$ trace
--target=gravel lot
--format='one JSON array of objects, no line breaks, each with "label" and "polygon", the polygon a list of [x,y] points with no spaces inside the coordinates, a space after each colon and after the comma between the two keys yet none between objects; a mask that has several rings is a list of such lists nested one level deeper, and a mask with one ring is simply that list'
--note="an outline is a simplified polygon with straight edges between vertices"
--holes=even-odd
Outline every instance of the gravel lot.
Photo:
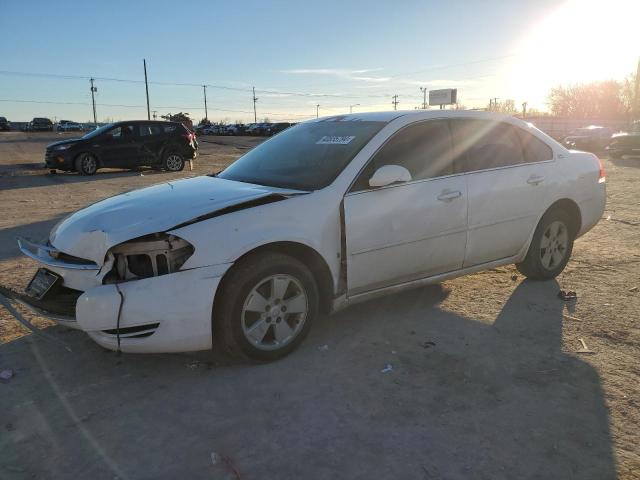
[{"label": "gravel lot", "polygon": [[[576,243],[572,261],[556,282],[526,282],[511,265],[355,306],[332,317],[320,318],[299,350],[283,360],[267,365],[237,365],[212,352],[177,355],[118,355],[101,349],[84,335],[27,314],[34,323],[71,347],[72,352],[32,335],[0,307],[0,369],[13,369],[16,376],[0,385],[0,478],[30,478],[383,479],[640,479],[640,322],[640,160],[605,161],[609,202],[602,222]],[[61,216],[111,195],[168,180],[218,171],[260,140],[238,137],[201,137],[201,152],[193,170],[174,174],[151,171],[102,171],[90,178],[69,173],[50,175],[41,166],[45,144],[68,135],[0,133],[0,284],[23,289],[35,270],[35,263],[18,255],[14,236],[44,237]],[[577,291],[578,301],[565,302],[557,298],[559,288]],[[581,338],[594,354],[580,354]],[[393,370],[381,373],[388,363]]]}]

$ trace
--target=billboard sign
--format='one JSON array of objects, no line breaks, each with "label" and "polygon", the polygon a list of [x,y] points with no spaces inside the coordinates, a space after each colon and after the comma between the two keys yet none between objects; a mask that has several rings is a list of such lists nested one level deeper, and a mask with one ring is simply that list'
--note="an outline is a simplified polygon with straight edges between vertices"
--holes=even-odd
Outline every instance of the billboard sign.
[{"label": "billboard sign", "polygon": [[429,90],[429,105],[433,106],[436,105],[446,105],[453,104],[457,103],[457,89],[442,89],[438,90]]}]

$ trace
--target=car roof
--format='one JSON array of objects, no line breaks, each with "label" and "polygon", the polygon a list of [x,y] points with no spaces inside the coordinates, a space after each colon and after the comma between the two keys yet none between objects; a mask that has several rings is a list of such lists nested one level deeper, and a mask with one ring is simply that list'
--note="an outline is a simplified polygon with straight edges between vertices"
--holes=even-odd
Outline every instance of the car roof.
[{"label": "car roof", "polygon": [[369,112],[323,117],[316,119],[309,120],[304,123],[340,121],[369,121],[389,123],[398,118],[414,118],[417,120],[423,120],[433,118],[473,118],[506,121],[516,123],[522,120],[512,116],[477,110],[441,110],[437,109],[429,110],[417,109],[419,110],[397,111]]},{"label": "car roof", "polygon": [[127,121],[123,121],[113,122],[112,125],[133,124],[149,124],[170,125],[182,125],[180,122],[172,121],[146,120],[129,120]]}]

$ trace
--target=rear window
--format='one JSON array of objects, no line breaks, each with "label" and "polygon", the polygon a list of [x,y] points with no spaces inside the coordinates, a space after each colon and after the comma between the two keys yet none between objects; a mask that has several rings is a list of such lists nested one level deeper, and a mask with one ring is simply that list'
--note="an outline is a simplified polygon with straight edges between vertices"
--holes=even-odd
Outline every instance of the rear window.
[{"label": "rear window", "polygon": [[522,144],[524,159],[524,163],[532,163],[550,160],[553,160],[553,150],[545,143],[533,135],[519,128],[517,130]]}]

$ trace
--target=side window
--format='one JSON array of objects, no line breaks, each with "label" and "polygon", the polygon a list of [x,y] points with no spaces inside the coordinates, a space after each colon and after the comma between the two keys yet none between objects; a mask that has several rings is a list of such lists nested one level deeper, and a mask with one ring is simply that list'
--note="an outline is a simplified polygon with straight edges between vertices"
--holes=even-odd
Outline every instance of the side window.
[{"label": "side window", "polygon": [[159,135],[162,133],[162,129],[160,126],[156,125],[146,125],[142,124],[144,125],[140,125],[139,131],[140,136],[144,137],[146,136]]},{"label": "side window", "polygon": [[136,130],[137,130],[136,126],[134,125],[125,125],[121,127],[122,129],[122,137],[125,138],[129,138],[137,136]]},{"label": "side window", "polygon": [[410,173],[413,181],[453,174],[451,140],[448,122],[436,120],[419,123],[406,127],[398,132],[374,155],[360,175],[351,191],[359,191],[369,189],[369,180],[377,169],[385,165],[399,165],[405,167]]},{"label": "side window", "polygon": [[524,160],[527,163],[532,163],[550,160],[553,160],[553,150],[544,142],[528,132],[519,128],[517,130],[520,138],[523,150]]},{"label": "side window", "polygon": [[451,120],[453,132],[453,139],[457,172],[468,172],[514,165],[524,163],[522,147],[514,127],[505,123],[486,120],[464,119]]},{"label": "side window", "polygon": [[176,131],[176,125],[171,124],[169,125],[165,125],[164,128],[164,132],[167,133],[172,133]]},{"label": "side window", "polygon": [[117,139],[121,138],[122,134],[122,129],[121,127],[117,127],[115,128],[110,130],[105,134],[115,139]]}]

